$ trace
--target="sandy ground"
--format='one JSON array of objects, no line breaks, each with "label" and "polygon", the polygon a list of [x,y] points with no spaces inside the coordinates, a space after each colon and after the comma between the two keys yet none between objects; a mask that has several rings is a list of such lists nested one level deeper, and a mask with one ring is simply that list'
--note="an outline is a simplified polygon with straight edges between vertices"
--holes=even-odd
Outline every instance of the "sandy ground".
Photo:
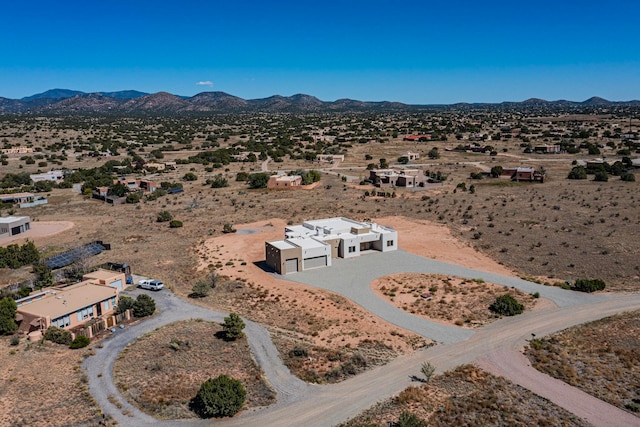
[{"label": "sandy ground", "polygon": [[63,232],[69,230],[74,227],[74,223],[70,221],[39,221],[30,223],[30,230],[27,231],[18,235],[0,238],[0,246],[3,246],[13,242],[20,241],[33,240],[37,242],[42,238],[49,237]]}]

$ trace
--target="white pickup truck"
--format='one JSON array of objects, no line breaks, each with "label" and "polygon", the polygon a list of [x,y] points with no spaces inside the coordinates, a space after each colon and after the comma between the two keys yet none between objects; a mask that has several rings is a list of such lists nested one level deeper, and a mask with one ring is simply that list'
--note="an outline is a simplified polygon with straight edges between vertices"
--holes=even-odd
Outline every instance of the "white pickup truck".
[{"label": "white pickup truck", "polygon": [[161,290],[164,286],[163,282],[159,281],[160,280],[148,279],[139,280],[138,287],[149,290],[157,291]]}]

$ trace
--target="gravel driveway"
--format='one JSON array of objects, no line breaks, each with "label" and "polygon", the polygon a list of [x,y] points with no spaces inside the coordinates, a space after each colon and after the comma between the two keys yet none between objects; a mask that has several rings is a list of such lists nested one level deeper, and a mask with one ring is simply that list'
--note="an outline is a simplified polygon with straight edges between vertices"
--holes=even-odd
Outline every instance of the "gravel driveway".
[{"label": "gravel driveway", "polygon": [[469,338],[474,332],[470,330],[431,321],[414,316],[388,303],[377,296],[370,287],[370,283],[378,277],[396,273],[426,273],[452,275],[472,279],[478,278],[490,282],[516,288],[528,293],[539,292],[541,296],[550,299],[560,307],[599,301],[606,297],[564,290],[560,288],[541,285],[516,278],[471,269],[415,255],[401,250],[386,253],[374,252],[368,253],[356,258],[346,259],[332,259],[332,266],[309,270],[278,277],[282,279],[293,281],[328,290],[343,295],[372,313],[393,324],[439,342],[447,344],[458,342]]}]

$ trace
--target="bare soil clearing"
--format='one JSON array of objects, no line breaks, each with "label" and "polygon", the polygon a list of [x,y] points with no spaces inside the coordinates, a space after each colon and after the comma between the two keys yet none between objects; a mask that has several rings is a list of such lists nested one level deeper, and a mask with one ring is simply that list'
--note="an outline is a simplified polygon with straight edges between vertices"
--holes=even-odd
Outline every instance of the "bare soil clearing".
[{"label": "bare soil clearing", "polygon": [[454,425],[475,426],[520,426],[543,425],[584,426],[588,424],[565,410],[519,386],[501,377],[497,377],[470,365],[463,365],[455,369],[433,378],[429,383],[407,388],[396,397],[385,401],[365,411],[357,417],[341,425],[347,427],[367,425],[376,426],[387,426],[389,421],[397,421],[402,411],[409,411],[427,422],[428,426],[450,426]]},{"label": "bare soil clearing", "polygon": [[640,367],[638,363],[640,359],[640,311],[630,312],[578,326],[548,337],[532,340],[525,352],[533,367],[582,390],[589,394],[635,414],[640,417]]},{"label": "bare soil clearing", "polygon": [[27,240],[31,240],[38,244],[41,242],[42,238],[49,237],[69,230],[74,227],[74,223],[70,221],[39,221],[30,223],[30,230],[15,236],[5,237],[0,238],[0,246],[4,246],[13,242],[22,242]]},{"label": "bare soil clearing", "polygon": [[247,399],[243,409],[267,405],[275,401],[275,395],[262,378],[261,372],[252,357],[247,341],[243,338],[233,342],[227,342],[214,335],[222,330],[221,326],[215,323],[204,321],[192,320],[179,322],[165,326],[143,336],[125,348],[116,362],[113,371],[113,378],[121,393],[133,404],[143,411],[161,419],[198,418],[189,408],[190,399],[196,395],[202,383],[208,379],[224,374],[241,381],[247,392]]},{"label": "bare soil clearing", "polygon": [[87,387],[87,380],[80,367],[83,356],[91,353],[90,349],[71,350],[64,346],[48,342],[38,343],[30,343],[22,339],[18,346],[10,346],[8,337],[2,337],[0,341],[0,358],[2,365],[0,372],[0,409],[0,427],[50,427],[68,425],[80,426],[103,425],[101,413]]},{"label": "bare soil clearing", "polygon": [[469,328],[479,327],[500,317],[489,311],[489,307],[499,295],[508,294],[525,305],[525,309],[529,310],[533,308],[537,301],[534,297],[516,289],[485,282],[481,280],[471,280],[443,275],[402,273],[383,277],[374,281],[371,286],[378,296],[405,311],[428,319]]}]

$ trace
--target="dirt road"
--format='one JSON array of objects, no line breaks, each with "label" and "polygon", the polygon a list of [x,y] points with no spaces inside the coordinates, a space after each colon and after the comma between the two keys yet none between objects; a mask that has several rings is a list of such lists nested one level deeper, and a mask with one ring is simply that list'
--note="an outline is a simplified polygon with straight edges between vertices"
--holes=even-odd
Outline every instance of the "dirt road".
[{"label": "dirt road", "polygon": [[[628,426],[640,425],[639,418],[592,397],[587,398],[566,385],[556,388],[555,381],[531,373],[527,359],[519,356],[519,351],[533,333],[542,336],[576,325],[640,307],[640,294],[613,296],[604,300],[534,311],[512,318],[505,318],[484,327],[467,340],[447,345],[443,344],[396,359],[390,363],[357,376],[341,383],[321,386],[307,385],[291,375],[281,362],[267,332],[258,325],[252,324],[246,330],[253,351],[267,378],[278,392],[278,402],[266,408],[247,411],[232,419],[218,421],[215,425],[228,426],[260,425],[265,426],[282,426],[284,421],[288,426],[332,426],[348,419],[376,403],[398,393],[411,384],[411,376],[418,375],[421,363],[427,359],[436,366],[439,372],[451,369],[461,364],[476,362],[547,398],[597,426],[623,425]],[[200,317],[220,321],[224,314],[211,311],[182,300],[167,292],[158,294],[158,305],[162,311],[154,317],[131,328],[104,343],[104,347],[85,361],[90,389],[105,413],[112,415],[121,425],[161,425],[165,426],[210,425],[210,421],[157,421],[142,413],[122,399],[112,381],[110,373],[115,359],[124,346],[141,334],[160,326],[183,318]],[[112,403],[114,395],[123,407],[119,409]],[[122,415],[125,410],[131,415]]]}]

